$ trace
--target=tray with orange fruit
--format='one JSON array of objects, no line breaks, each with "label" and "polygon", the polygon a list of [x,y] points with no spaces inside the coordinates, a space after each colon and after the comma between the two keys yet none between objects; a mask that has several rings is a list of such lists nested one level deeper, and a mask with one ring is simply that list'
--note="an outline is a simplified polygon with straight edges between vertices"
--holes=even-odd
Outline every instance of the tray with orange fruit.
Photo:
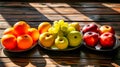
[{"label": "tray with orange fruit", "polygon": [[66,22],[63,20],[57,20],[59,21],[54,21],[53,24],[51,24],[48,22],[44,22],[39,24],[38,28],[39,34],[40,32],[39,41],[39,45],[45,49],[49,50],[58,51],[66,51],[73,50],[79,48],[82,44],[83,40],[82,39],[82,33],[80,32],[80,28],[81,28],[79,24],[80,23],[74,22],[76,23],[70,23]]},{"label": "tray with orange fruit", "polygon": [[29,24],[28,24],[24,21],[20,21],[16,23],[12,26],[14,27],[8,28],[3,32],[3,35],[1,39],[1,43],[5,50],[12,52],[21,52],[26,51],[31,49],[37,45],[37,43],[39,36],[39,31],[35,28],[31,28]]},{"label": "tray with orange fruit", "polygon": [[84,44],[87,48],[98,51],[110,51],[114,50],[120,46],[120,45],[119,38],[118,40],[116,33],[115,35],[115,31],[113,27],[109,25],[103,25],[98,27],[96,24],[91,23],[89,24],[84,26],[82,29],[83,36]]}]

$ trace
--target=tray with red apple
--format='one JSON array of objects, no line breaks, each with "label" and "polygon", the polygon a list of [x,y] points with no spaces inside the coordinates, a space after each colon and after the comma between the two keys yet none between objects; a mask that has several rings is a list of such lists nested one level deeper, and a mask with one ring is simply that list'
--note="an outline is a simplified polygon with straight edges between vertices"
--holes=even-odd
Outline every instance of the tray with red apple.
[{"label": "tray with red apple", "polygon": [[111,51],[118,48],[120,45],[120,43],[116,35],[115,36],[115,31],[112,26],[106,25],[100,26],[99,28],[96,24],[90,23],[92,24],[85,25],[82,29],[83,36],[84,44],[87,48],[98,51]]},{"label": "tray with red apple", "polygon": [[38,42],[41,47],[48,50],[57,51],[66,51],[73,50],[79,48],[82,44],[83,40],[82,42],[82,33],[80,31],[80,27],[79,23],[75,22],[76,23],[68,23],[63,21],[65,20],[57,20],[59,21],[54,21],[53,24],[51,24],[48,22],[46,22],[40,23],[38,27],[40,35],[39,38],[39,42]]}]

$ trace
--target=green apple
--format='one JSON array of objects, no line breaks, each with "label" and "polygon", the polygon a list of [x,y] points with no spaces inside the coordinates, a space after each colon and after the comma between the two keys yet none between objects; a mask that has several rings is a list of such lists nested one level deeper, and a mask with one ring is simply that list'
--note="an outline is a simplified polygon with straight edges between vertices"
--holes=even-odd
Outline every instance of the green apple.
[{"label": "green apple", "polygon": [[70,23],[69,26],[73,26],[77,31],[80,31],[81,27],[78,22],[72,22],[74,23]]},{"label": "green apple", "polygon": [[42,46],[43,45],[45,47],[51,47],[54,43],[56,37],[55,34],[52,34],[48,32],[46,32],[42,33],[39,37],[39,40]]},{"label": "green apple", "polygon": [[60,36],[62,37],[58,36],[55,40],[55,46],[59,49],[66,49],[68,46],[68,39],[66,37]]},{"label": "green apple", "polygon": [[80,45],[80,44],[82,40],[82,34],[78,31],[71,31],[67,36],[69,43],[70,43],[69,46],[75,47],[79,45]]}]

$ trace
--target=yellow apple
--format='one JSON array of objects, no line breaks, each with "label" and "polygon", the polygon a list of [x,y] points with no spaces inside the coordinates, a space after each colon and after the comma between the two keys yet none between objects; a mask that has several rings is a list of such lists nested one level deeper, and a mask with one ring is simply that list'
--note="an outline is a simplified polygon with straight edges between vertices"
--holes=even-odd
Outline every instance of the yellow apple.
[{"label": "yellow apple", "polygon": [[38,29],[39,33],[41,34],[48,31],[48,30],[51,26],[52,25],[48,22],[43,22],[39,24]]},{"label": "yellow apple", "polygon": [[51,47],[54,43],[55,38],[55,34],[52,34],[48,32],[46,32],[42,33],[39,37],[39,40],[42,46],[43,45],[45,47]]},{"label": "yellow apple", "polygon": [[81,27],[78,22],[75,22],[71,23],[68,25],[73,27],[78,31],[80,31]]},{"label": "yellow apple", "polygon": [[68,46],[68,39],[66,37],[62,36],[58,36],[55,40],[55,46],[59,49],[66,49]]}]

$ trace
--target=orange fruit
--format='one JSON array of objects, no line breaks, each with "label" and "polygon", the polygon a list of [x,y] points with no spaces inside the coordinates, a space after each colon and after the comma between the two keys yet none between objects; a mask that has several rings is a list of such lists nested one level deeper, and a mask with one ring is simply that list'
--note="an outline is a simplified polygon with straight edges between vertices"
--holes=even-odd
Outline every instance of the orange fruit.
[{"label": "orange fruit", "polygon": [[11,49],[9,50],[16,48],[17,44],[17,41],[15,36],[10,34],[5,34],[7,35],[3,35],[1,41],[2,45],[7,49]]},{"label": "orange fruit", "polygon": [[31,27],[24,21],[20,21],[16,23],[15,23],[13,27],[15,31],[18,35],[25,34],[29,31],[27,30]]},{"label": "orange fruit", "polygon": [[39,24],[38,29],[38,30],[40,34],[44,32],[47,32],[48,30],[51,26],[52,25],[48,22],[43,22]]},{"label": "orange fruit", "polygon": [[29,30],[28,28],[28,33],[32,38],[34,43],[38,40],[39,36],[39,31],[35,28],[30,28]]},{"label": "orange fruit", "polygon": [[23,49],[27,49],[31,47],[33,43],[33,41],[30,35],[26,34],[24,34],[17,37],[17,42],[18,48]]},{"label": "orange fruit", "polygon": [[2,33],[5,35],[6,34],[11,34],[16,36],[17,38],[17,33],[15,32],[13,27],[5,29],[6,30]]}]

